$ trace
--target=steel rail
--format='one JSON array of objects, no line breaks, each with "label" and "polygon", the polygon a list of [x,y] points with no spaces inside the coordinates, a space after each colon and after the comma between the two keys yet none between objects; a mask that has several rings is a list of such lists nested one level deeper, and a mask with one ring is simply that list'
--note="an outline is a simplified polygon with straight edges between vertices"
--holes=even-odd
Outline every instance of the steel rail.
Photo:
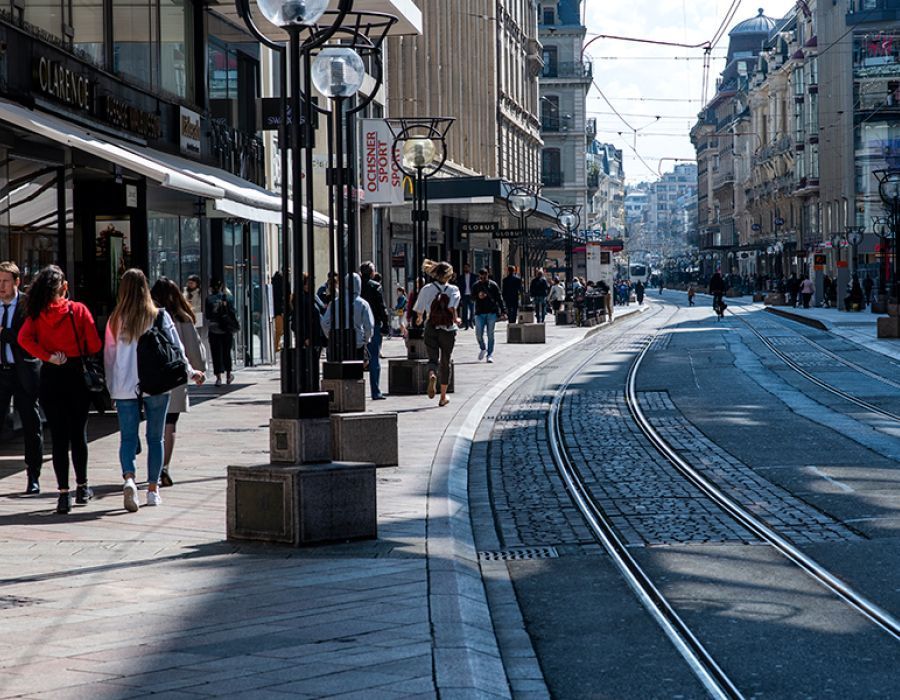
[{"label": "steel rail", "polygon": [[[635,560],[601,509],[596,505],[564,446],[565,441],[559,418],[564,397],[571,383],[603,349],[598,349],[567,376],[554,395],[547,417],[548,440],[553,458],[572,500],[580,511],[594,535],[610,556],[615,565],[640,602],[663,631],[712,697],[718,700],[743,700],[743,696]],[[645,322],[659,315],[660,311],[640,321]]]},{"label": "steel rail", "polygon": [[880,627],[896,640],[900,642],[900,622],[895,617],[854,590],[775,531],[728,496],[691,466],[658,432],[644,414],[638,401],[636,385],[637,374],[650,346],[649,342],[635,358],[626,380],[625,399],[631,414],[640,429],[653,445],[682,475],[703,492],[742,526],[773,547],[823,586],[841,598],[860,613]]}]

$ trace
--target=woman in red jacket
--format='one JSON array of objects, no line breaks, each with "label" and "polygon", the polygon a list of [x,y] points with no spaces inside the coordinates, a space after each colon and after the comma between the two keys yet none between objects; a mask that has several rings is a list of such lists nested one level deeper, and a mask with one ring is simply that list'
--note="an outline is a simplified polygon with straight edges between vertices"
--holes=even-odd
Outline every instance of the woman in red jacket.
[{"label": "woman in red jacket", "polygon": [[53,264],[42,269],[30,286],[26,310],[27,316],[18,336],[19,343],[27,352],[43,361],[40,388],[40,402],[52,433],[52,458],[59,491],[57,513],[66,514],[71,508],[69,490],[69,453],[70,447],[76,478],[76,503],[85,504],[94,496],[87,481],[87,451],[86,428],[91,396],[84,381],[81,357],[96,354],[101,348],[101,342],[89,310],[82,304],[66,300],[68,285],[61,269]]}]

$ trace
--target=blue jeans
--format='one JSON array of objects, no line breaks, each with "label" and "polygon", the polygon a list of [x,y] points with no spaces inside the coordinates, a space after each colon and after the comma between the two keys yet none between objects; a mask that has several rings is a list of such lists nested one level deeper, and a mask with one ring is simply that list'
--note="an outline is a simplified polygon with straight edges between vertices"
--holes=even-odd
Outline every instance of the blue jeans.
[{"label": "blue jeans", "polygon": [[383,339],[379,329],[376,328],[374,335],[367,345],[369,360],[369,375],[371,392],[372,398],[381,395],[380,384],[380,355]]},{"label": "blue jeans", "polygon": [[534,296],[532,299],[535,309],[535,321],[539,323],[543,323],[546,315],[546,296]]},{"label": "blue jeans", "polygon": [[[163,435],[167,410],[169,402],[169,393],[144,397],[143,402],[146,419],[146,438],[148,458],[148,483],[153,484],[158,483],[163,463]],[[120,442],[119,457],[123,475],[128,474],[136,474],[135,464],[138,442],[138,435],[140,420],[140,409],[138,399],[116,399],[116,405],[120,429]]]},{"label": "blue jeans", "polygon": [[[475,314],[475,327],[477,340],[481,350],[487,349],[487,353],[490,357],[494,352],[495,334],[495,326],[498,316],[496,313],[488,313],[484,314]],[[484,335],[485,327],[487,330],[487,346],[485,346]]]}]

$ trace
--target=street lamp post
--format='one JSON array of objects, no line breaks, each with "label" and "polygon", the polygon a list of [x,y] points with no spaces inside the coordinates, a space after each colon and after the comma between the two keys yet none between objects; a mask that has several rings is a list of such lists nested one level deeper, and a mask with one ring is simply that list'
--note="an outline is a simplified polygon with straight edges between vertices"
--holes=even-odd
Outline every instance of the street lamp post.
[{"label": "street lamp post", "polygon": [[851,247],[851,254],[850,267],[851,275],[856,274],[858,270],[858,246],[863,241],[864,235],[864,227],[860,226],[847,226],[845,232],[845,238]]},{"label": "street lamp post", "polygon": [[887,251],[889,246],[888,242],[892,240],[894,232],[890,217],[873,217],[873,231],[880,238],[879,255],[883,263],[879,264],[878,281],[878,301],[873,303],[872,307],[874,312],[876,308],[885,308],[887,293],[887,280],[889,269],[889,255]]},{"label": "street lamp post", "polygon": [[523,279],[526,284],[530,278],[529,265],[529,253],[527,223],[527,219],[536,211],[538,206],[537,193],[528,187],[524,186],[516,186],[508,193],[506,202],[508,211],[518,219],[520,235],[520,257]]},{"label": "street lamp post", "polygon": [[[427,183],[428,179],[440,172],[448,157],[446,140],[447,134],[455,119],[447,117],[403,117],[386,119],[393,136],[392,157],[398,168],[414,182],[411,219],[413,224],[413,257],[414,293],[417,294],[424,284],[422,265],[427,247],[429,219]],[[424,328],[412,327],[408,329],[408,339],[413,340],[423,338]]]},{"label": "street lamp post", "polygon": [[900,235],[897,234],[900,227],[900,171],[893,170],[891,171],[877,171],[873,174],[879,179],[879,194],[883,202],[889,207],[890,215],[890,229],[894,242],[892,281],[892,298],[895,305],[900,304],[900,280],[898,276],[900,272]]},{"label": "street lamp post", "polygon": [[566,232],[566,300],[572,299],[573,279],[573,238],[580,225],[582,205],[564,205],[557,208],[557,220],[559,224]]},{"label": "street lamp post", "polygon": [[[314,352],[303,352],[312,342],[314,335],[311,323],[313,308],[311,293],[304,293],[304,273],[312,258],[312,250],[307,243],[308,253],[304,256],[303,225],[305,208],[307,224],[311,227],[314,220],[311,190],[307,191],[305,206],[303,199],[304,191],[300,184],[303,179],[304,159],[300,158],[301,144],[306,151],[307,185],[312,185],[312,121],[300,117],[312,101],[304,94],[300,82],[300,57],[303,50],[328,41],[343,21],[354,0],[340,0],[337,11],[332,14],[333,22],[326,27],[319,24],[327,9],[328,0],[308,0],[302,3],[291,0],[257,0],[257,8],[268,21],[285,30],[289,36],[288,46],[269,39],[260,31],[253,19],[249,0],[236,0],[236,10],[250,31],[259,41],[279,55],[281,111],[279,142],[281,153],[282,234],[281,250],[282,266],[285,271],[284,310],[291,309],[292,322],[285,324],[284,345],[281,368],[281,391],[284,396],[319,392],[318,362]],[[316,40],[300,46],[301,32],[317,26]],[[293,149],[294,157],[290,159],[290,195],[287,181],[288,165],[288,149]],[[292,342],[290,328],[295,328],[296,340]],[[291,304],[291,289],[295,294],[296,303]]]}]

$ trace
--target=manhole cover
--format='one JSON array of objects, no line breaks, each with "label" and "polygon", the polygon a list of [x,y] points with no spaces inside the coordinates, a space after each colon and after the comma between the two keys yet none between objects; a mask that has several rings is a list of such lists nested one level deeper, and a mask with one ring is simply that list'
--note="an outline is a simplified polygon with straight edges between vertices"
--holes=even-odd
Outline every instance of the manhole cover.
[{"label": "manhole cover", "polygon": [[506,550],[485,551],[481,551],[477,554],[480,560],[489,561],[495,561],[499,560],[506,561],[532,560],[537,559],[558,558],[558,553],[555,547],[547,546],[549,547],[525,548],[514,548]]}]

